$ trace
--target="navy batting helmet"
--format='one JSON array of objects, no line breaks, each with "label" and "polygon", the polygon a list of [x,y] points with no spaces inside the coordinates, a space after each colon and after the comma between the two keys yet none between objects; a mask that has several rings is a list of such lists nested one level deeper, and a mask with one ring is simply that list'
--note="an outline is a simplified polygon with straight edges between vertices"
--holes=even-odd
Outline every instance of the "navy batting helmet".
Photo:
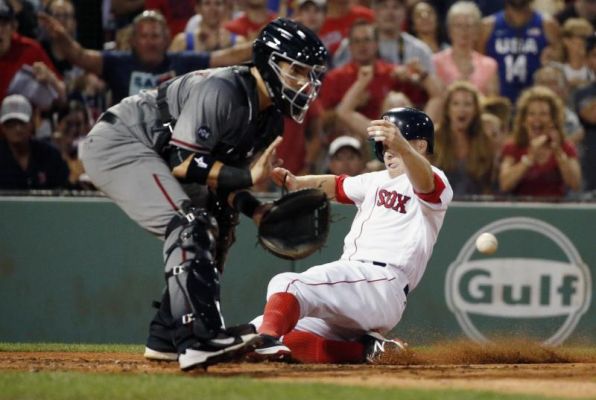
[{"label": "navy batting helmet", "polygon": [[[291,117],[298,122],[302,122],[310,104],[317,97],[321,84],[321,80],[326,68],[328,53],[325,47],[316,34],[301,24],[291,20],[281,18],[271,22],[263,28],[253,45],[253,62],[263,78],[269,94],[275,106],[287,116]],[[300,78],[293,74],[298,71],[308,72],[308,81],[303,83],[298,89],[289,85],[288,82],[297,82]],[[284,61],[291,65],[285,73],[279,66],[279,61]]]},{"label": "navy batting helmet", "polygon": [[[417,109],[406,107],[392,108],[383,114],[382,118],[391,122],[396,125],[407,140],[423,139],[427,141],[427,150],[429,154],[433,154],[434,138],[434,126],[432,120],[423,112]],[[375,153],[378,159],[383,162],[384,149],[383,142],[377,141],[375,144]]]}]

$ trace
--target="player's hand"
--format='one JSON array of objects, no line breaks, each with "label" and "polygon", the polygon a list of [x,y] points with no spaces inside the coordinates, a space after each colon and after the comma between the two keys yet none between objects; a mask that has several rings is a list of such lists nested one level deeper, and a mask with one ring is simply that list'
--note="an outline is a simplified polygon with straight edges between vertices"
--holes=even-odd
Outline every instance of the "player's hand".
[{"label": "player's hand", "polygon": [[389,121],[382,119],[384,120],[372,120],[367,130],[368,138],[377,141],[382,141],[385,147],[386,148],[393,149],[399,152],[406,146],[408,146],[408,142],[403,136],[396,125]]},{"label": "player's hand", "polygon": [[264,182],[271,174],[272,170],[280,164],[280,161],[277,157],[276,153],[276,149],[282,141],[282,137],[277,137],[268,147],[250,169],[253,185],[258,185]]},{"label": "player's hand", "polygon": [[285,187],[289,191],[293,191],[298,189],[298,184],[296,176],[288,170],[284,168],[277,167],[272,170],[271,177],[275,184],[280,187]]}]

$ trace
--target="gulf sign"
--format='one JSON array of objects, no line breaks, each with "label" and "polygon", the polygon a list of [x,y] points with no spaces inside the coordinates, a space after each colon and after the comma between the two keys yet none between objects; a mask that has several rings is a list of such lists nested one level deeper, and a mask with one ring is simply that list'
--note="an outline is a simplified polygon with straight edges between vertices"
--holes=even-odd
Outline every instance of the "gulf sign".
[{"label": "gulf sign", "polygon": [[[481,342],[504,336],[522,336],[539,340],[545,344],[561,344],[573,331],[582,316],[587,310],[591,301],[591,278],[588,266],[584,263],[572,242],[557,228],[540,220],[523,217],[514,217],[496,221],[479,229],[462,247],[457,257],[449,266],[445,283],[446,302],[466,335],[473,340]],[[475,248],[475,239],[482,232],[490,232],[496,235],[500,242],[499,251],[489,257],[480,255]]]}]

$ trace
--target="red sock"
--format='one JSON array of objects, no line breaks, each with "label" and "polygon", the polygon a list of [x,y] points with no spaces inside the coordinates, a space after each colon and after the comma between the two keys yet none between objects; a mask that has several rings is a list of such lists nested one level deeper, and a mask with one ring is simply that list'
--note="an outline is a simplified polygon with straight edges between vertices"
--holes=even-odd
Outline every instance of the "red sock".
[{"label": "red sock", "polygon": [[263,334],[278,337],[282,336],[291,331],[298,321],[300,314],[300,307],[297,299],[292,293],[274,293],[266,303],[263,315],[263,321],[258,331]]},{"label": "red sock", "polygon": [[364,345],[358,342],[329,340],[312,333],[294,330],[284,336],[283,341],[290,349],[292,353],[292,358],[304,363],[349,363],[362,362],[364,358]]}]

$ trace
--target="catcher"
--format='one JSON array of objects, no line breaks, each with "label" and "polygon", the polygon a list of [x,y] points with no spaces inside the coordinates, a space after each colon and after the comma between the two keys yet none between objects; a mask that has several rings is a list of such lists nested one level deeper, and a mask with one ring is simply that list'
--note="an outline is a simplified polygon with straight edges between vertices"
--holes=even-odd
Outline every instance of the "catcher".
[{"label": "catcher", "polygon": [[240,211],[258,221],[269,206],[264,206],[246,190],[268,178],[276,160],[275,150],[281,140],[284,114],[300,123],[318,93],[327,60],[327,52],[318,37],[305,27],[289,20],[281,19],[268,23],[253,44],[253,64],[188,73],[162,84],[159,88],[126,98],[103,114],[82,145],[81,157],[86,171],[95,185],[118,204],[135,222],[165,241],[163,249],[166,286],[158,311],[150,325],[145,354],[147,359],[178,360],[183,371],[227,360],[249,350],[258,344],[258,337],[250,324],[226,329],[220,309],[220,288],[219,277],[223,270],[226,252],[234,240],[234,230]]},{"label": "catcher", "polygon": [[422,112],[411,108],[396,108],[385,113],[382,120],[372,121],[368,129],[369,138],[375,139],[376,156],[386,165],[386,170],[359,175],[354,177],[326,175],[296,177],[284,168],[275,168],[272,175],[275,182],[280,185],[285,181],[290,190],[316,187],[340,203],[357,205],[358,210],[349,233],[345,238],[343,253],[340,260],[322,265],[315,266],[302,273],[281,273],[270,280],[264,314],[253,321],[262,337],[262,344],[254,353],[254,357],[277,360],[289,357],[302,362],[317,363],[376,362],[388,348],[404,349],[402,341],[385,339],[384,335],[399,322],[405,309],[407,297],[421,280],[453,193],[445,174],[430,164],[424,155],[433,153],[434,126],[428,116]]}]

